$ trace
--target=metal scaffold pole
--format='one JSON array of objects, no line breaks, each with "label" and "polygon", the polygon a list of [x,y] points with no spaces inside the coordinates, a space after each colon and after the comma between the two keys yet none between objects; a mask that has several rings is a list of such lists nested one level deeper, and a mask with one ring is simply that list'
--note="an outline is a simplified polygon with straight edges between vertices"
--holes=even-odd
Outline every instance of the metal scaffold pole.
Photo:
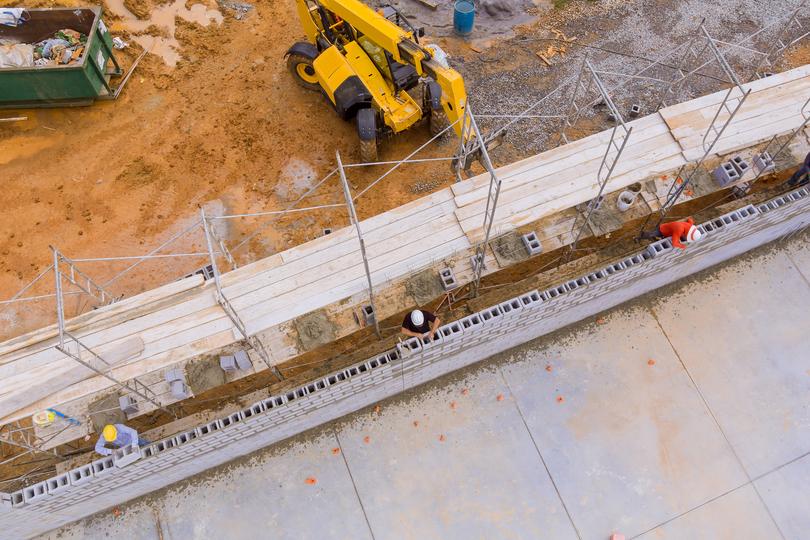
[{"label": "metal scaffold pole", "polygon": [[[232,305],[222,291],[221,279],[216,259],[216,255],[213,248],[213,235],[203,208],[200,208],[201,223],[205,237],[216,288],[216,299],[241,336],[243,341],[255,351],[270,370],[280,380],[285,379],[276,366],[272,364],[270,356],[263,344],[256,336],[249,335],[245,325]],[[224,255],[230,260],[230,256]]]},{"label": "metal scaffold pole", "polygon": [[354,225],[358,238],[368,284],[369,300],[373,316],[372,319],[374,324],[375,332],[378,338],[382,338],[378,320],[378,314],[374,302],[373,288],[368,259],[366,253],[365,244],[348,183],[345,173],[344,167],[339,152],[336,150],[336,156],[339,174],[341,180],[349,215],[350,221]]},{"label": "metal scaffold pole", "polygon": [[477,297],[479,290],[481,277],[484,267],[485,254],[495,216],[502,181],[497,177],[484,140],[476,120],[468,102],[466,113],[476,136],[476,141],[480,149],[483,164],[490,176],[490,180],[488,188],[487,203],[482,228],[485,234],[482,240],[477,246],[473,260],[473,279],[471,283],[471,297]]},{"label": "metal scaffold pole", "polygon": [[[76,268],[72,261],[60,253],[58,249],[51,247],[53,254],[53,268],[55,279],[58,337],[59,341],[55,348],[79,364],[112,382],[117,386],[130,393],[142,399],[176,418],[175,414],[160,404],[155,393],[145,385],[133,378],[133,385],[120,380],[110,374],[113,366],[92,349],[86,345],[76,336],[67,331],[65,322],[62,279],[66,280],[86,293],[100,300],[108,299],[113,302],[115,297],[111,295]],[[89,361],[82,357],[83,350],[91,356],[90,360],[97,360],[101,367],[95,366]],[[70,274],[64,274],[59,263],[68,263]],[[82,278],[83,282],[77,282],[77,276]]]}]

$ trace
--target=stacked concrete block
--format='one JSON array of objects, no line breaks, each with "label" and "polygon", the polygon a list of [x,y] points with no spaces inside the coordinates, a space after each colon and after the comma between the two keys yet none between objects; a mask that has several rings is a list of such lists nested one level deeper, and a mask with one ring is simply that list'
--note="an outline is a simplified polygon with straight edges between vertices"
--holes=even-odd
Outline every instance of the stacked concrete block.
[{"label": "stacked concrete block", "polygon": [[[642,252],[543,291],[534,290],[439,328],[437,339],[426,343],[415,337],[384,353],[279,396],[273,396],[237,412],[139,449],[135,448],[96,461],[11,494],[0,494],[0,525],[6,533],[25,538],[149,492],[351,412],[409,388],[599,312],[781,236],[810,222],[810,190],[805,188],[756,206],[747,206],[700,225],[707,238],[684,251],[674,250],[667,239],[652,244]],[[35,513],[46,517],[34,520],[24,518]]]},{"label": "stacked concrete block", "polygon": [[227,373],[235,373],[238,369],[236,362],[235,356],[231,355],[223,355],[225,356],[220,356],[219,360],[220,366],[223,371]]},{"label": "stacked concrete block", "polygon": [[458,282],[456,278],[452,269],[448,267],[442,269],[439,273],[442,284],[445,291],[450,291],[458,287]]},{"label": "stacked concrete block", "polygon": [[750,169],[750,165],[740,156],[735,156],[730,162],[731,164],[737,172],[741,179]]},{"label": "stacked concrete block", "polygon": [[130,415],[134,414],[138,412],[138,404],[137,400],[134,396],[128,395],[119,396],[119,407],[126,415]]},{"label": "stacked concrete block", "polygon": [[775,164],[773,159],[769,152],[765,151],[755,156],[753,163],[757,174],[761,174],[768,171],[775,169]]},{"label": "stacked concrete block", "polygon": [[713,175],[719,186],[723,187],[740,179],[740,174],[731,162],[724,162],[714,170]]},{"label": "stacked concrete block", "polygon": [[542,253],[542,246],[537,236],[536,232],[533,231],[528,233],[521,236],[522,241],[527,251],[529,256],[533,256]]}]

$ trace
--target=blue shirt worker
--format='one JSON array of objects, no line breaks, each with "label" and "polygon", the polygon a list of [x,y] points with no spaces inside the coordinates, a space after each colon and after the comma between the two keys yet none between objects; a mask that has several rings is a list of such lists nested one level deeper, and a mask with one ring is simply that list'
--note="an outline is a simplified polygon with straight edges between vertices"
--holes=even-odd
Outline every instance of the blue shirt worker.
[{"label": "blue shirt worker", "polygon": [[107,424],[104,428],[95,446],[95,451],[99,454],[106,456],[112,454],[113,451],[105,446],[109,443],[116,448],[120,448],[132,444],[139,446],[145,445],[149,443],[144,439],[140,438],[136,430],[122,424]]}]

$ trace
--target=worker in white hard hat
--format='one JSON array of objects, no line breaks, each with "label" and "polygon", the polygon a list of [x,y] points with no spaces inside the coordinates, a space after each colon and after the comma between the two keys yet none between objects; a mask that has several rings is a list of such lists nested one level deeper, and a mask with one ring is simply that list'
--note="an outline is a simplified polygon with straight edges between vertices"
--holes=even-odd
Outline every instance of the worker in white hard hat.
[{"label": "worker in white hard hat", "polygon": [[667,236],[671,237],[673,246],[684,250],[686,247],[682,242],[690,243],[700,240],[702,236],[701,232],[694,224],[694,218],[690,217],[685,221],[677,221],[660,224],[655,231],[647,232],[641,232],[640,239],[659,239]]},{"label": "worker in white hard hat", "polygon": [[149,444],[147,440],[140,438],[136,430],[122,424],[107,424],[104,428],[95,446],[95,451],[99,454],[106,456],[111,454],[113,450],[106,447],[108,444],[118,448],[124,447],[133,444],[141,446]]},{"label": "worker in white hard hat", "polygon": [[401,331],[408,336],[419,337],[428,337],[432,339],[441,323],[441,320],[434,314],[430,312],[416,309],[410,312],[403,321]]}]

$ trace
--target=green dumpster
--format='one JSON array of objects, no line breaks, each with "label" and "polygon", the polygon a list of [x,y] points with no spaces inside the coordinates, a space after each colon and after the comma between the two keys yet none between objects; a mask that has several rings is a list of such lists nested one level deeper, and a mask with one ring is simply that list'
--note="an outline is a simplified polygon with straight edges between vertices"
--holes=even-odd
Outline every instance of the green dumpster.
[{"label": "green dumpster", "polygon": [[29,9],[26,14],[28,18],[16,26],[0,26],[0,42],[33,44],[53,36],[55,32],[64,29],[75,30],[87,36],[82,55],[77,62],[67,65],[55,65],[24,67],[0,67],[0,108],[48,107],[89,105],[96,99],[110,99],[117,97],[116,90],[109,85],[111,77],[121,75],[121,70],[113,54],[112,39],[101,17],[101,7],[77,8]]}]

